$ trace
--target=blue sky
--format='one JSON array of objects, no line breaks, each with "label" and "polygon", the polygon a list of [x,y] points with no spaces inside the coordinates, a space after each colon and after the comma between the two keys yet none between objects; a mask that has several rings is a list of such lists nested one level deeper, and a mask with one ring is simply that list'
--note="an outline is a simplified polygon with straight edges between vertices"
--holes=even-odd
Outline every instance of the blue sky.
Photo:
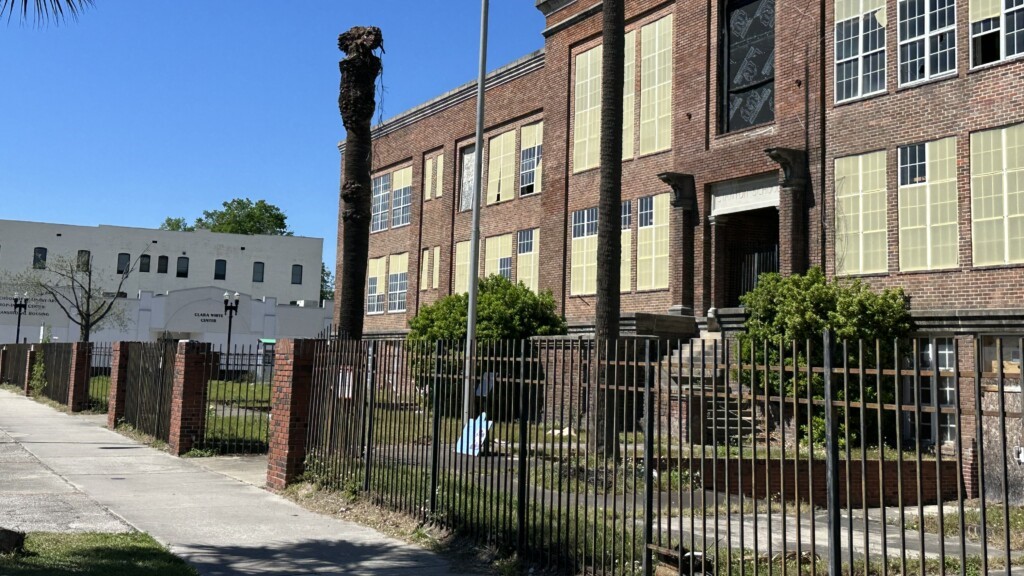
[{"label": "blue sky", "polygon": [[[299,2],[243,1],[98,0],[78,20],[39,28],[30,23],[0,23],[0,184],[0,218],[86,225],[158,226],[168,215],[192,219],[234,197],[264,199],[283,208],[296,235],[324,237],[324,258],[333,269],[340,162],[335,144],[345,136],[338,111],[337,35],[355,25],[380,25],[385,37],[383,94],[378,93],[378,113],[388,118],[476,77],[480,3],[476,0],[303,0]],[[543,19],[531,0],[490,0],[489,71],[542,47]]]}]

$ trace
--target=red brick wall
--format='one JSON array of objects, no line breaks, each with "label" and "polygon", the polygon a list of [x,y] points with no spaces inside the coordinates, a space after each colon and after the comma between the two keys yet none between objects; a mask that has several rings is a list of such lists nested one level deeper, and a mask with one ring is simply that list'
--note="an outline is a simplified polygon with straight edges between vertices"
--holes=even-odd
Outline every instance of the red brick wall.
[{"label": "red brick wall", "polygon": [[114,429],[125,414],[126,390],[128,371],[129,342],[114,342],[112,346],[112,352],[111,371],[108,404],[108,414],[107,425],[109,429]]},{"label": "red brick wall", "polygon": [[169,438],[169,448],[172,454],[180,455],[190,451],[195,443],[203,439],[207,411],[206,392],[210,365],[216,365],[216,361],[210,359],[213,355],[210,344],[191,341],[182,341],[178,343],[172,392]]},{"label": "red brick wall", "polygon": [[312,381],[315,340],[282,339],[276,343],[271,401],[271,417],[268,436],[268,454],[267,487],[280,491],[301,475],[304,469]]}]

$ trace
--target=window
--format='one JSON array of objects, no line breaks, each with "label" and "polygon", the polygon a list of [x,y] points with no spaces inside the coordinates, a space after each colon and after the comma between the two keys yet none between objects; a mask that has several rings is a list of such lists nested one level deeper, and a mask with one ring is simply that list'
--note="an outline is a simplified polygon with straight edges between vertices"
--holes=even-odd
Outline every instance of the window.
[{"label": "window", "polygon": [[169,260],[167,256],[158,256],[158,263],[157,272],[162,274],[166,274],[168,272]]},{"label": "window", "polygon": [[956,138],[948,138],[942,140],[899,147],[899,253],[901,270],[923,270],[956,267],[958,260],[958,224],[956,174]]},{"label": "window", "polygon": [[406,300],[408,284],[408,254],[391,255],[389,259],[388,294],[388,313],[406,312]]},{"label": "window", "polygon": [[539,244],[539,229],[533,229],[521,230],[517,232],[516,243],[517,260],[516,265],[516,275],[517,281],[533,291],[538,292],[539,268]]},{"label": "window", "polygon": [[[641,28],[640,125],[640,154],[668,150],[671,146],[672,108],[672,27],[673,17],[669,15]],[[759,0],[763,3],[774,5],[774,0]]]},{"label": "window", "polygon": [[641,198],[638,203],[637,279],[637,291],[668,289],[669,247],[669,196],[668,193]]},{"label": "window", "polygon": [[299,264],[293,264],[291,268],[291,284],[296,285],[302,285],[303,266]]},{"label": "window", "polygon": [[973,262],[975,266],[1024,263],[1024,123],[1007,128],[971,133],[971,175]]},{"label": "window", "polygon": [[456,243],[455,260],[455,266],[452,291],[454,293],[467,293],[470,280],[469,274],[470,270],[469,266],[470,246],[468,241]]},{"label": "window", "polygon": [[189,258],[185,257],[178,257],[176,267],[176,278],[187,278],[189,269]]},{"label": "window", "polygon": [[515,156],[515,130],[511,130],[500,135],[493,137],[489,140],[488,155],[488,177],[486,191],[486,203],[489,205],[513,199]]},{"label": "window", "polygon": [[474,177],[475,163],[475,146],[471,145],[464,148],[461,152],[461,184],[460,211],[472,210],[475,199],[475,181]]},{"label": "window", "polygon": [[433,248],[433,258],[432,281],[431,285],[432,289],[437,289],[439,285],[440,267],[440,247],[438,246]]},{"label": "window", "polygon": [[[930,375],[921,375],[915,379],[914,375],[903,376],[903,402],[910,405],[905,407],[903,422],[906,439],[925,445],[934,445],[938,442],[954,442],[956,438],[956,425],[955,414],[947,414],[936,411],[921,412],[919,422],[914,407],[918,401],[923,409],[931,409],[954,406],[956,398],[954,378],[952,374],[943,376],[942,372],[952,372],[954,368],[954,349],[952,339],[948,338],[929,339],[923,338],[917,340],[917,368],[922,372],[930,373]],[[904,368],[912,370],[915,366],[911,357],[904,362]]]},{"label": "window", "polygon": [[723,96],[720,106],[722,132],[730,132],[773,121],[775,88],[774,84],[775,26],[775,0],[729,0],[726,4],[726,16],[722,23],[722,53],[720,60]]},{"label": "window", "polygon": [[[91,252],[88,250],[79,250],[77,253],[77,269],[80,271],[87,271],[90,269],[91,261]],[[147,269],[144,271],[148,272],[148,261],[147,264]]]},{"label": "window", "polygon": [[601,69],[602,47],[598,46],[576,56],[575,61],[573,153],[573,172],[579,172],[599,166],[600,137]]},{"label": "window", "polygon": [[226,260],[222,259],[215,260],[214,280],[225,280],[226,276]]},{"label": "window", "polygon": [[886,176],[885,172],[886,156],[885,150],[861,155],[835,159],[836,231],[836,274],[843,275],[883,272],[887,270],[886,207]]},{"label": "window", "polygon": [[520,196],[541,192],[543,122],[527,126],[524,126],[521,131],[520,177]]},{"label": "window", "polygon": [[149,273],[151,266],[151,257],[148,255],[141,255],[139,261],[139,271],[142,273]]},{"label": "window", "polygon": [[392,174],[392,208],[391,227],[398,227],[410,224],[411,214],[412,186],[412,171],[411,166],[397,171]]},{"label": "window", "polygon": [[264,282],[264,263],[257,261],[253,263],[252,276],[252,282],[256,283],[260,283]]},{"label": "window", "polygon": [[430,281],[430,262],[431,250],[427,248],[422,249],[419,265],[420,272],[419,289],[420,291],[424,291],[430,288],[429,279]]},{"label": "window", "polygon": [[485,276],[490,276],[496,274],[504,276],[508,280],[512,279],[511,269],[513,236],[510,234],[505,235],[488,237],[485,241]]},{"label": "window", "polygon": [[367,274],[368,278],[367,295],[367,314],[382,314],[385,310],[386,295],[384,291],[384,284],[386,272],[386,257],[383,257],[369,260]]},{"label": "window", "polygon": [[635,74],[636,30],[628,32],[625,36],[624,57],[623,112],[623,126],[622,147],[623,159],[633,158],[634,154],[635,110],[635,91],[636,79]]},{"label": "window", "polygon": [[430,201],[434,194],[435,180],[434,175],[435,161],[432,157],[424,161],[423,182],[424,201]]},{"label": "window", "polygon": [[899,76],[901,85],[943,75],[956,70],[955,0],[899,0]]},{"label": "window", "polygon": [[371,220],[371,232],[386,230],[388,226],[388,213],[390,200],[391,180],[391,174],[384,174],[373,179],[372,183]]},{"label": "window", "polygon": [[44,247],[35,247],[33,253],[33,269],[46,269],[47,254],[48,250]]},{"label": "window", "polygon": [[886,58],[885,45],[885,31],[886,15],[885,0],[835,0],[835,19],[836,101],[839,102],[884,91]]},{"label": "window", "polygon": [[573,212],[572,223],[571,272],[570,295],[584,295],[596,293],[596,264],[597,242],[597,227],[598,209],[596,207]]},{"label": "window", "polygon": [[978,66],[1013,57],[1024,53],[1024,0],[971,0],[970,5],[971,45],[972,53],[971,58],[972,66]]},{"label": "window", "polygon": [[620,268],[620,292],[629,292],[631,289],[632,271],[632,239],[631,235],[632,217],[632,205],[631,201],[627,200],[622,202],[621,213],[621,239]]},{"label": "window", "polygon": [[129,270],[130,262],[130,254],[126,253],[118,253],[117,259],[116,274],[123,274]]},{"label": "window", "polygon": [[[995,336],[981,336],[982,348],[981,369],[983,373],[997,375],[1001,368],[1004,375],[1009,375],[1015,377],[1021,374],[1022,359],[1021,350],[1021,340],[1020,336],[993,335]],[[1020,391],[1019,380],[1005,383],[1007,390]]]}]

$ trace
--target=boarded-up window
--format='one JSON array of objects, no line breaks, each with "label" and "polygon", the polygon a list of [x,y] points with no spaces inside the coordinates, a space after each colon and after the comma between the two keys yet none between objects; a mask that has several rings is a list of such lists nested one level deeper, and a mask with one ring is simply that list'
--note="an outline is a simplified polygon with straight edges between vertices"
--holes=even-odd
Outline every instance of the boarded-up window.
[{"label": "boarded-up window", "polygon": [[973,262],[975,266],[1007,264],[1024,262],[1024,123],[1007,128],[971,133],[971,186],[972,206]]},{"label": "boarded-up window", "polygon": [[[671,145],[672,113],[672,81],[673,69],[672,65],[673,37],[672,31],[673,17],[669,15],[641,28],[640,129],[640,153],[644,154],[669,149]],[[766,3],[775,0],[761,0]]]},{"label": "boarded-up window", "polygon": [[488,205],[513,199],[515,195],[513,190],[515,173],[515,142],[516,130],[511,130],[490,139],[488,151],[488,176],[486,192]]},{"label": "boarded-up window", "polygon": [[923,270],[953,267],[957,265],[958,227],[956,178],[956,138],[948,138],[938,141],[902,146],[899,150],[899,194],[900,270]]},{"label": "boarded-up window", "polygon": [[637,260],[637,291],[668,289],[669,245],[669,193],[639,199],[638,219]]},{"label": "boarded-up window", "polygon": [[516,275],[517,281],[523,284],[534,292],[538,292],[539,262],[539,228],[522,230],[517,233],[517,264]]},{"label": "boarded-up window", "polygon": [[596,207],[573,212],[572,223],[572,252],[570,294],[575,295],[586,295],[596,293],[597,222],[598,212]]},{"label": "boarded-up window", "polygon": [[602,46],[598,46],[576,56],[575,63],[573,153],[573,172],[579,172],[599,166],[600,136],[600,122]]},{"label": "boarded-up window", "polygon": [[835,159],[836,233],[835,266],[837,274],[842,275],[883,272],[887,270],[886,207],[886,151],[881,151],[861,155]]}]

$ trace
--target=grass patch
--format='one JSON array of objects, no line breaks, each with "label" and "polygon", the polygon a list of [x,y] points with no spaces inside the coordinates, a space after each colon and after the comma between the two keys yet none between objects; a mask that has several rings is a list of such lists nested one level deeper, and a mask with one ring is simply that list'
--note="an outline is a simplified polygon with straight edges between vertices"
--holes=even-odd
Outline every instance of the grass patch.
[{"label": "grass patch", "polygon": [[76,534],[54,533],[29,533],[26,539],[25,552],[18,554],[0,555],[0,573],[9,576],[133,576],[141,574],[152,576],[197,576],[197,572],[146,534],[135,532],[124,534],[83,533]]},{"label": "grass patch", "polygon": [[94,376],[89,380],[88,391],[89,404],[93,406],[95,411],[106,412],[109,398],[110,376]]},{"label": "grass patch", "polygon": [[[987,505],[985,522],[988,544],[991,549],[1004,550],[1007,531],[1004,519],[1004,510],[1001,504]],[[1009,506],[1009,527],[1010,549],[1016,551],[1024,550],[1024,506]],[[965,526],[965,537],[968,542],[981,542],[981,509],[976,508],[963,510],[963,518]],[[949,538],[960,538],[960,512],[950,512],[943,515],[942,533]],[[937,514],[925,514],[924,519],[924,532],[936,534],[940,532],[939,518]],[[906,527],[911,530],[918,530],[921,525],[919,518],[915,515],[906,518]]]},{"label": "grass patch", "polygon": [[229,380],[210,380],[207,387],[208,403],[228,404],[245,409],[270,412],[271,407],[271,387],[270,383],[250,382],[241,382]]},{"label": "grass patch", "polygon": [[222,407],[213,405],[207,413],[204,438],[201,444],[203,454],[196,454],[208,456],[219,454],[246,453],[265,453],[268,447],[267,440],[269,424],[269,413],[252,411],[247,414],[239,415],[230,415],[217,413]]},{"label": "grass patch", "polygon": [[134,426],[126,422],[122,421],[116,425],[115,431],[131,439],[159,450],[167,451],[168,447],[167,442],[156,438],[138,429]]},{"label": "grass patch", "polygon": [[[530,483],[548,490],[577,493],[588,493],[600,495],[611,494],[621,495],[635,493],[642,494],[646,486],[642,461],[626,458],[619,462],[593,457],[573,457],[565,460],[545,462],[542,466],[531,466]],[[673,490],[689,487],[689,470],[670,469],[659,471],[654,479],[654,491]]]}]

